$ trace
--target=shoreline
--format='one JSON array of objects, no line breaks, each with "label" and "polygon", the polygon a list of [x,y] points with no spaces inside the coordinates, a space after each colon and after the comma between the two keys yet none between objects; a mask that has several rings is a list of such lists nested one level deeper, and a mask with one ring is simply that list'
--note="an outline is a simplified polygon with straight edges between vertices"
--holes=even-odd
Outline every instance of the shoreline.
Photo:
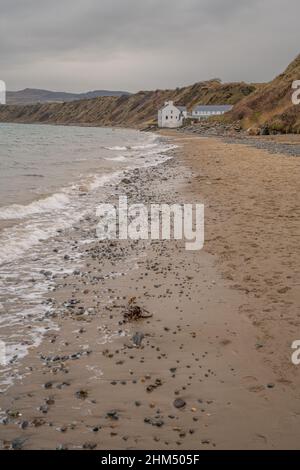
[{"label": "shoreline", "polygon": [[[155,148],[148,151],[149,143],[153,143],[153,135],[137,136],[136,142],[128,134],[132,149],[127,160],[127,166],[117,162],[118,170],[113,168],[108,174],[106,166],[101,160],[96,166],[96,171],[92,176],[89,169],[80,177],[77,186],[70,183],[50,196],[50,200],[63,193],[67,193],[65,206],[54,208],[41,207],[40,202],[27,205],[14,205],[11,209],[21,211],[20,218],[7,220],[4,224],[0,223],[4,230],[1,234],[2,247],[0,251],[2,279],[0,297],[1,323],[1,334],[0,339],[6,342],[9,364],[5,371],[1,368],[0,392],[8,374],[8,369],[12,367],[12,380],[18,373],[18,356],[26,354],[26,349],[41,336],[45,315],[49,309],[41,295],[51,291],[54,282],[63,276],[64,271],[69,272],[76,270],[78,260],[87,240],[88,229],[79,238],[74,248],[69,241],[82,224],[87,214],[94,216],[97,203],[106,201],[116,183],[124,177],[124,169],[153,165],[164,160],[164,153],[169,146],[164,144],[164,139],[155,137]],[[122,142],[116,146],[112,141],[111,153],[108,157],[113,159],[117,150],[123,150],[126,140],[120,140],[117,135],[115,140]],[[95,240],[95,234],[90,228],[90,238]],[[135,157],[140,154],[145,145],[145,149],[141,158]],[[33,216],[26,218],[26,214],[32,212]],[[73,262],[66,263],[71,256]],[[135,155],[131,162],[130,155]],[[33,212],[37,209],[37,217]],[[135,137],[136,132],[132,131]]]},{"label": "shoreline", "polygon": [[[184,251],[184,242],[94,242],[83,247],[80,273],[65,276],[49,297],[61,329],[57,332],[49,332],[42,343],[23,360],[24,379],[9,390],[8,396],[0,396],[1,406],[7,423],[0,424],[0,445],[5,448],[165,449],[298,448],[297,430],[299,405],[297,368],[290,363],[290,341],[297,338],[299,295],[296,290],[299,261],[299,249],[293,235],[299,228],[296,205],[298,174],[297,158],[272,157],[266,151],[223,142],[217,139],[165,132],[170,139],[180,145],[172,159],[156,167],[135,170],[128,177],[130,184],[119,184],[117,193],[127,192],[133,201],[154,202],[204,202],[206,210],[206,239],[204,249],[198,253]],[[133,295],[141,306],[153,313],[153,318],[123,324],[122,312]],[[75,251],[76,241],[96,220],[86,220],[71,241]],[[145,335],[138,348],[131,339],[137,332]],[[287,236],[280,244],[277,235]]]}]

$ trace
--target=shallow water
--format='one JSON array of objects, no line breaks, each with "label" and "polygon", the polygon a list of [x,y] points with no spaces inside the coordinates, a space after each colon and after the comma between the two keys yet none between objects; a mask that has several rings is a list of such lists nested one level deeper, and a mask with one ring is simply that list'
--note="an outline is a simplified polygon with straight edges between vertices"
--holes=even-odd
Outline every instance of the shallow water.
[{"label": "shallow water", "polygon": [[[18,374],[18,362],[30,348],[40,343],[45,331],[57,327],[51,318],[51,307],[43,302],[46,293],[51,291],[55,282],[52,278],[74,270],[80,261],[80,255],[70,251],[68,231],[87,215],[95,215],[96,206],[114,192],[114,186],[122,177],[124,171],[138,167],[156,165],[168,159],[167,152],[172,146],[154,135],[131,130],[117,130],[97,128],[38,125],[0,124],[0,339],[6,344],[6,366],[0,365],[0,387],[9,385]],[[57,240],[58,231],[66,231],[66,235]],[[90,232],[86,237],[83,243],[89,242]],[[64,260],[67,254],[71,255],[69,261]],[[51,272],[51,276],[45,275],[45,270]]]}]

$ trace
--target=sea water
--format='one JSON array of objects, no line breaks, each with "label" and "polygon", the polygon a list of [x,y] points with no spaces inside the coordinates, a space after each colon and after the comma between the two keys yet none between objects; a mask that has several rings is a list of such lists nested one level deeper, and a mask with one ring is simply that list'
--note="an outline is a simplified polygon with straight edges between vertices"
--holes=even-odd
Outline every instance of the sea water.
[{"label": "sea water", "polygon": [[[68,252],[68,240],[64,239],[64,246],[57,250],[53,249],[53,241],[57,233],[73,227],[82,218],[88,214],[95,215],[96,206],[102,202],[103,195],[113,191],[114,186],[122,177],[124,171],[144,166],[156,165],[166,160],[168,151],[172,146],[156,135],[132,130],[90,127],[10,124],[0,124],[0,341],[4,342],[6,349],[6,364],[0,364],[0,391],[8,387],[19,374],[18,365],[29,349],[39,344],[45,331],[57,328],[50,315],[45,317],[45,311],[50,308],[43,300],[52,287],[53,276],[71,272],[75,268],[72,264],[64,262],[62,255]],[[51,278],[47,277],[44,270],[51,271]]]}]

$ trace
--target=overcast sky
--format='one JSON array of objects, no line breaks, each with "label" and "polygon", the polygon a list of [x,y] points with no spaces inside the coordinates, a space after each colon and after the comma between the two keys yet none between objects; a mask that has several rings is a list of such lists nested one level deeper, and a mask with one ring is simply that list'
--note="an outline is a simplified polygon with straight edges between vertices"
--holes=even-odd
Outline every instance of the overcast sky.
[{"label": "overcast sky", "polygon": [[300,51],[300,0],[48,0],[0,0],[0,79],[5,80],[9,90],[31,87],[65,91],[85,91],[95,89],[115,89],[133,91],[144,89],[171,88],[217,77],[225,81],[265,81],[280,73]]}]

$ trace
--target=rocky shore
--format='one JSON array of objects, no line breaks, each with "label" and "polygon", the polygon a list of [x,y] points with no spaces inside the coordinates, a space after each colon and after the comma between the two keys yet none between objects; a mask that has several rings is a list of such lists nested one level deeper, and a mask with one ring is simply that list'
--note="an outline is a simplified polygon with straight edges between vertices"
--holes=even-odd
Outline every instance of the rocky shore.
[{"label": "rocky shore", "polygon": [[266,128],[262,130],[261,135],[251,135],[251,128],[248,132],[243,129],[238,121],[234,123],[226,124],[222,122],[213,122],[210,119],[191,126],[186,126],[178,131],[186,134],[199,135],[205,137],[216,137],[221,138],[224,142],[248,145],[257,149],[265,150],[272,154],[283,154],[289,156],[300,156],[300,135],[294,134],[276,134],[270,135],[268,129]]}]

